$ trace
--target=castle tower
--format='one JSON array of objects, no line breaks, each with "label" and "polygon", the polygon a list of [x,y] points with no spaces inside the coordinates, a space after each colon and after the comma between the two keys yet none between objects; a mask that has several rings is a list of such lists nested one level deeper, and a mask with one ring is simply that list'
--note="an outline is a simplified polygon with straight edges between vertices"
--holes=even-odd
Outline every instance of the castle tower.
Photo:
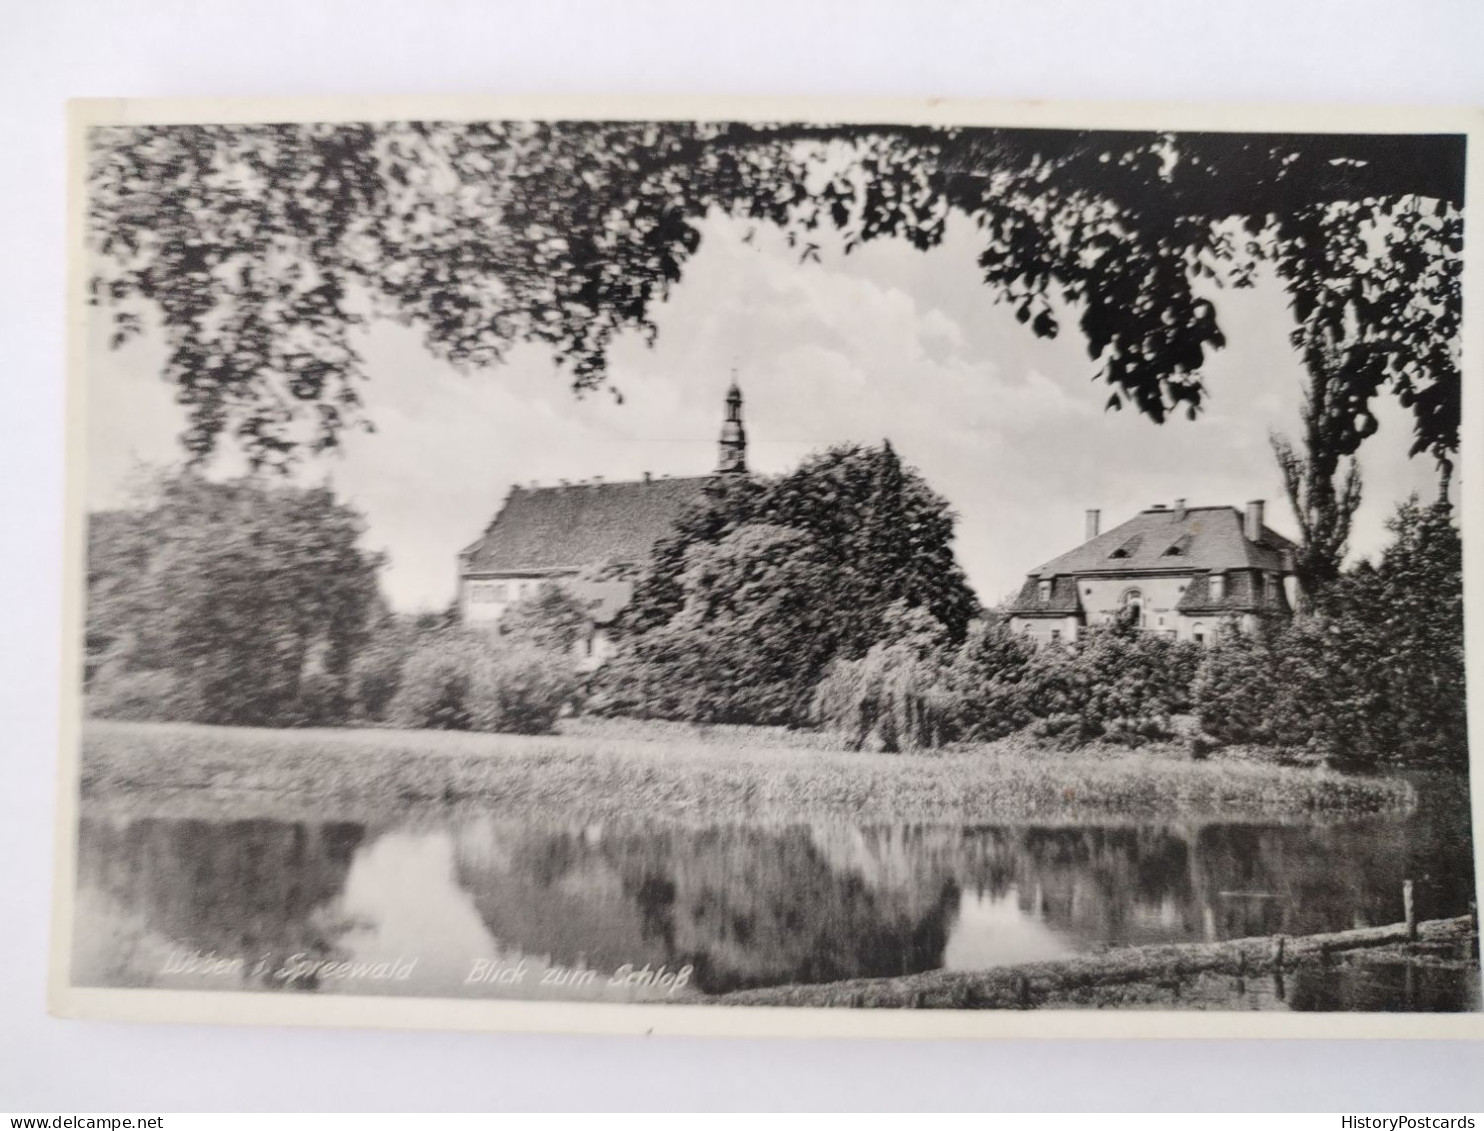
[{"label": "castle tower", "polygon": [[746,456],[746,437],[742,419],[742,394],[737,384],[734,370],[732,383],[726,397],[727,412],[719,443],[719,459],[716,471],[720,474],[743,474],[747,473]]}]

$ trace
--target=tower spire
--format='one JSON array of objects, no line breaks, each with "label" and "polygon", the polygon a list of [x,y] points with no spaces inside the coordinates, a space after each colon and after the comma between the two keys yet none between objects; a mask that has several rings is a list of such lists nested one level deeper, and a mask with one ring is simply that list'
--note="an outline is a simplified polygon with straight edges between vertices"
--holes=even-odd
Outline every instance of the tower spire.
[{"label": "tower spire", "polygon": [[732,371],[732,380],[726,396],[726,415],[720,438],[718,466],[716,470],[718,474],[743,474],[747,473],[746,456],[746,436],[742,418],[742,395],[737,380],[737,373],[735,367]]}]

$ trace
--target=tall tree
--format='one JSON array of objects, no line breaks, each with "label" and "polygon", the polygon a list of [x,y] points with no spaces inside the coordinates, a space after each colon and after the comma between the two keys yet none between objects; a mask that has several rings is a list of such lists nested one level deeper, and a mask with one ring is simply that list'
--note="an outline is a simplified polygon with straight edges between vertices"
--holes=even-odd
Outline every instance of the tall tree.
[{"label": "tall tree", "polygon": [[886,443],[879,447],[841,446],[813,456],[788,476],[717,482],[704,502],[681,520],[673,536],[659,544],[623,618],[624,650],[603,677],[629,709],[712,721],[803,722],[815,686],[831,658],[857,659],[882,640],[897,638],[909,610],[956,642],[980,609],[952,552],[954,516],[945,503]]},{"label": "tall tree", "polygon": [[1357,675],[1370,694],[1369,726],[1374,735],[1369,756],[1375,762],[1442,766],[1463,772],[1468,763],[1462,539],[1446,498],[1424,505],[1415,496],[1397,508],[1386,526],[1393,537],[1374,564],[1362,561],[1336,588],[1337,663]]},{"label": "tall tree", "polygon": [[[129,576],[96,586],[90,594],[88,617],[113,643],[106,658],[118,674],[154,672],[168,676],[171,692],[161,709],[195,721],[263,726],[338,720],[348,711],[352,665],[378,611],[377,574],[382,559],[359,546],[364,527],[360,516],[323,488],[270,487],[251,479],[219,483],[186,473],[161,479],[156,497],[114,527],[128,530],[127,559],[140,567]],[[89,572],[101,580],[107,572],[95,564]]]},{"label": "tall tree", "polygon": [[1340,467],[1346,447],[1335,432],[1343,426],[1332,402],[1343,379],[1343,359],[1336,349],[1310,351],[1307,360],[1309,379],[1303,402],[1304,447],[1300,452],[1282,433],[1270,433],[1270,440],[1300,532],[1294,567],[1299,586],[1299,610],[1308,612],[1340,576],[1347,549],[1352,518],[1361,500],[1362,483],[1358,461],[1353,455],[1344,461],[1344,475],[1340,480]]},{"label": "tall tree", "polygon": [[1462,230],[1461,214],[1448,204],[1409,197],[1396,201],[1371,199],[1309,207],[1271,225],[1279,273],[1286,279],[1297,324],[1290,337],[1309,374],[1302,411],[1303,450],[1276,433],[1271,439],[1302,536],[1297,572],[1310,605],[1341,575],[1352,517],[1360,501],[1360,475],[1354,453],[1378,427],[1374,401],[1387,385],[1414,414],[1413,455],[1429,450],[1437,460],[1446,487],[1457,437]]},{"label": "tall tree", "polygon": [[743,523],[718,540],[690,544],[678,583],[683,600],[671,618],[647,632],[630,637],[621,652],[601,673],[603,686],[626,713],[703,722],[782,724],[803,722],[814,683],[836,646],[831,619],[837,609],[832,591],[833,573],[821,546],[804,530],[758,522]]}]

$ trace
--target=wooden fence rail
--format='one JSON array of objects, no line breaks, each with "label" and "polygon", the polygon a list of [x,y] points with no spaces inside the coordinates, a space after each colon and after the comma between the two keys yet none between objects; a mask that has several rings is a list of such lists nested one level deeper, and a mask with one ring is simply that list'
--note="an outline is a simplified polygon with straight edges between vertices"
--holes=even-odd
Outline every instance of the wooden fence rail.
[{"label": "wooden fence rail", "polygon": [[892,978],[860,979],[817,985],[797,985],[735,992],[716,999],[723,1004],[797,1006],[858,1006],[912,1008],[1027,1008],[1077,990],[1140,982],[1178,980],[1205,973],[1224,973],[1239,977],[1280,972],[1303,964],[1331,961],[1336,955],[1357,949],[1412,944],[1463,943],[1472,938],[1476,957],[1478,932],[1476,914],[1417,923],[1409,900],[1407,920],[1391,925],[1304,936],[1267,936],[1215,942],[1163,944],[1122,949],[1057,961],[1030,963],[972,972],[934,971]]}]

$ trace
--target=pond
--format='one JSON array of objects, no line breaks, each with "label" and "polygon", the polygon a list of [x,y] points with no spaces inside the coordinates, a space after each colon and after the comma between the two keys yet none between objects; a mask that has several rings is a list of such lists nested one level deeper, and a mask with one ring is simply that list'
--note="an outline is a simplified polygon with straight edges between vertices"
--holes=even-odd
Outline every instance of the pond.
[{"label": "pond", "polygon": [[[1465,796],[1429,789],[1413,814],[1338,822],[920,826],[828,822],[717,826],[521,822],[455,809],[383,820],[226,820],[117,814],[85,807],[81,828],[74,974],[83,985],[568,1000],[698,1000],[737,989],[944,970],[971,970],[1142,944],[1320,932],[1400,921],[1403,879],[1413,879],[1422,919],[1464,914],[1475,892]],[[1218,1008],[1454,1010],[1479,1008],[1477,972],[1381,966],[1295,973],[1279,994],[1265,981],[1221,990]]]}]

